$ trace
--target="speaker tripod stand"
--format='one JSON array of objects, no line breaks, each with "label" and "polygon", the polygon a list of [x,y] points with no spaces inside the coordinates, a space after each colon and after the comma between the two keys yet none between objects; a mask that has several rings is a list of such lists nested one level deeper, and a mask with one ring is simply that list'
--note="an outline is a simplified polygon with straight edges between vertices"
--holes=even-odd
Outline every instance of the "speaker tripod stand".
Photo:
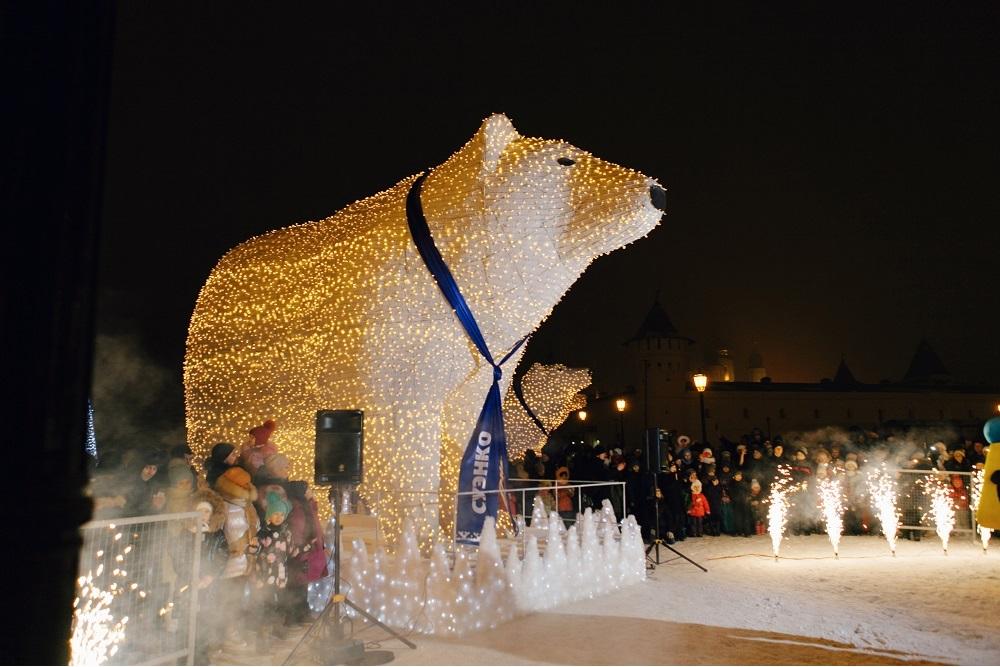
[{"label": "speaker tripod stand", "polygon": [[[667,549],[707,573],[707,569],[662,540],[660,536],[660,512],[659,507],[660,493],[657,473],[651,473],[653,488],[652,502],[653,500],[655,523],[650,532],[652,539],[645,551],[647,568],[653,570],[657,566],[669,562],[660,559],[660,547]],[[656,555],[651,556],[651,552]]]},{"label": "speaker tripod stand", "polygon": [[368,621],[384,630],[410,648],[415,649],[416,645],[383,623],[352,601],[340,591],[341,510],[343,487],[335,484],[331,488],[331,499],[334,509],[335,524],[334,529],[334,590],[323,611],[291,652],[282,664],[287,664],[305,642],[312,637],[316,647],[313,652],[318,664],[335,665],[378,665],[388,663],[394,659],[394,653],[384,650],[366,651],[363,642],[345,634],[342,605],[354,610]]}]

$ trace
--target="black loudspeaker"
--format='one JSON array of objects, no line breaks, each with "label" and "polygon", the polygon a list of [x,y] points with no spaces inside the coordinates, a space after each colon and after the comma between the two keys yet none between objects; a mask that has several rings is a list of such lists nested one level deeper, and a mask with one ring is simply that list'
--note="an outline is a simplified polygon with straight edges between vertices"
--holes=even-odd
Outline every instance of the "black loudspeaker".
[{"label": "black loudspeaker", "polygon": [[671,432],[657,427],[646,429],[644,445],[645,463],[645,472],[659,472],[662,468],[664,461],[668,452],[672,452],[671,443],[672,437]]},{"label": "black loudspeaker", "polygon": [[336,483],[361,483],[363,475],[363,410],[321,410],[316,413],[316,427],[314,481],[317,486]]}]

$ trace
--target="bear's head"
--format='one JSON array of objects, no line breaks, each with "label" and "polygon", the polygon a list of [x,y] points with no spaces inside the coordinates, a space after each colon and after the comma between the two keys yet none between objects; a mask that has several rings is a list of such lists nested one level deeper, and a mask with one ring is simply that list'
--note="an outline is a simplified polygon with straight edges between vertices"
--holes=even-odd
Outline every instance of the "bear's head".
[{"label": "bear's head", "polygon": [[[591,372],[585,368],[572,368],[561,364],[545,365],[535,362],[525,373],[520,383],[525,401],[548,432],[555,431],[573,412],[584,409],[587,404],[586,396],[578,392],[592,384]],[[508,450],[511,459],[519,458],[527,448],[541,448],[548,438],[528,416],[516,398],[513,385],[508,390],[504,403]]]},{"label": "bear's head", "polygon": [[487,301],[494,307],[481,309],[533,328],[543,319],[593,259],[621,247],[649,233],[657,225],[665,207],[665,192],[654,180],[635,171],[603,161],[563,141],[522,137],[505,115],[496,114],[486,119],[472,139],[447,161],[431,171],[422,187],[421,199],[433,236],[478,317],[475,301]]}]

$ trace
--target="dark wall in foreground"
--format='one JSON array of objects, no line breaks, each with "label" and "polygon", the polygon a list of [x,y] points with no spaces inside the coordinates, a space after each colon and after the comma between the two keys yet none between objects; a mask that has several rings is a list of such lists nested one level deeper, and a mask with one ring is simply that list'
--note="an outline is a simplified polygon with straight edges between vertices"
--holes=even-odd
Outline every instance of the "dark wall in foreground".
[{"label": "dark wall in foreground", "polygon": [[1,126],[4,241],[0,306],[4,440],[3,445],[4,497],[13,503],[4,514],[6,530],[4,544],[5,622],[0,630],[0,656],[9,664],[66,664],[79,543],[78,527],[90,517],[90,502],[84,497],[86,402],[90,378],[97,237],[106,132],[113,19],[112,4],[98,0],[39,1],[3,4],[0,10],[0,49],[3,53],[5,122]]}]

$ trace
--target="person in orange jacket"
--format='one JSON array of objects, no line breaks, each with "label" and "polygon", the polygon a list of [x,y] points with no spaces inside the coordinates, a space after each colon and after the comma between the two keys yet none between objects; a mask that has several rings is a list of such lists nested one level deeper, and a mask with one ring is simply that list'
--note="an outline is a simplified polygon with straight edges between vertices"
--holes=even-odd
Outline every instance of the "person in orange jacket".
[{"label": "person in orange jacket", "polygon": [[688,509],[689,521],[691,525],[690,535],[696,537],[701,537],[703,534],[703,517],[711,513],[708,501],[702,492],[702,483],[696,479],[691,484],[691,498],[690,505]]}]

